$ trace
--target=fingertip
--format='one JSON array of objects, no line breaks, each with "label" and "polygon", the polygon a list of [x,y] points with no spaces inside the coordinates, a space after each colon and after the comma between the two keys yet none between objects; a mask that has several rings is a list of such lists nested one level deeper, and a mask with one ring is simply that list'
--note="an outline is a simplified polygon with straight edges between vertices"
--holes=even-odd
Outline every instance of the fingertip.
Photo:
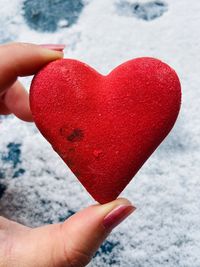
[{"label": "fingertip", "polygon": [[5,105],[9,110],[12,113],[17,117],[22,120],[27,122],[31,122],[33,121],[32,114],[30,110],[29,101],[29,95],[19,81],[18,81],[13,84],[13,85],[7,92],[5,95],[4,99],[4,103]]},{"label": "fingertip", "polygon": [[[92,255],[113,229],[128,217],[135,209],[135,208],[130,201],[124,198],[119,198],[109,203],[101,205],[99,204],[91,206],[79,212],[72,216],[62,224],[62,236],[67,236],[70,240],[70,242],[66,240],[68,247],[68,249],[72,253],[68,254],[72,260],[76,257],[76,253],[74,254],[77,250],[82,253],[79,255],[88,255],[88,259]],[[79,258],[80,263],[82,258]],[[76,265],[79,266],[84,266],[82,265]]]},{"label": "fingertip", "polygon": [[66,46],[62,44],[40,44],[39,46],[41,47],[55,51],[61,51],[62,52],[65,48]]},{"label": "fingertip", "polygon": [[108,203],[101,205],[100,204],[100,209],[105,213],[106,213],[114,209],[115,207],[120,206],[133,206],[135,208],[134,206],[128,199],[124,198],[119,198],[117,199],[112,201]]},{"label": "fingertip", "polygon": [[64,57],[64,52],[59,50],[52,50],[42,47],[41,48],[41,56],[45,57],[43,58],[45,59],[49,61],[49,62],[52,61],[57,60],[55,59],[60,59]]},{"label": "fingertip", "polygon": [[41,55],[46,59],[44,60],[52,61],[58,59],[60,59],[64,57],[64,53],[63,51],[65,47],[65,45],[60,45],[46,44],[42,44],[40,45],[33,45],[36,46],[38,50],[39,49],[40,52],[41,50]]},{"label": "fingertip", "polygon": [[37,72],[44,66],[50,62],[59,59],[63,58],[64,54],[61,46],[56,49],[50,49],[43,47],[39,45],[27,43],[10,43],[8,44],[0,45],[0,54],[1,60],[0,65],[2,74],[0,78],[0,87],[1,91],[2,91],[10,87],[16,80],[18,76],[26,76],[33,75]]},{"label": "fingertip", "polygon": [[125,205],[132,205],[131,201],[125,198],[117,198],[117,199],[109,203],[123,204],[122,205],[124,204]]}]

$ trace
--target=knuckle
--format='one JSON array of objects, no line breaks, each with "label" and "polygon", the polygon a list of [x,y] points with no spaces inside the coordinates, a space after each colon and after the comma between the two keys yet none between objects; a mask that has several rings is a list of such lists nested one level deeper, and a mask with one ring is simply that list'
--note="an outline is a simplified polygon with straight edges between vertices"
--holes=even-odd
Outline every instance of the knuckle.
[{"label": "knuckle", "polygon": [[69,267],[83,267],[87,265],[90,261],[91,260],[91,256],[84,252],[77,249],[70,249],[68,248],[65,252],[65,256]]},{"label": "knuckle", "polygon": [[[75,245],[74,246],[72,242],[69,243],[65,241],[67,240],[62,239],[62,242],[64,250],[63,253],[65,265],[68,267],[83,267],[87,265],[90,261],[92,257],[92,255],[88,252],[86,250],[80,249]],[[60,231],[62,237],[63,235],[63,224],[60,224],[59,229],[60,227]],[[69,235],[68,238],[70,238]],[[71,239],[72,241],[72,238]]]}]

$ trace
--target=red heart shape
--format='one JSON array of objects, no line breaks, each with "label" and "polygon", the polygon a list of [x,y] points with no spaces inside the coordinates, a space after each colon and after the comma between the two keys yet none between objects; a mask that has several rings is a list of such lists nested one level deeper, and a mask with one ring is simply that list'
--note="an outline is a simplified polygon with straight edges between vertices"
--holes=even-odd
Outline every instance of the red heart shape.
[{"label": "red heart shape", "polygon": [[43,135],[52,145],[54,149],[66,163],[95,200],[102,203],[114,200],[126,186],[148,158],[170,131],[176,120],[180,108],[181,96],[181,89],[179,80],[174,70],[164,63],[156,59],[150,58],[138,58],[127,62],[119,66],[105,77],[85,64],[75,60],[65,59],[54,61],[43,68],[34,78],[31,86],[30,99],[31,109],[35,123]]}]

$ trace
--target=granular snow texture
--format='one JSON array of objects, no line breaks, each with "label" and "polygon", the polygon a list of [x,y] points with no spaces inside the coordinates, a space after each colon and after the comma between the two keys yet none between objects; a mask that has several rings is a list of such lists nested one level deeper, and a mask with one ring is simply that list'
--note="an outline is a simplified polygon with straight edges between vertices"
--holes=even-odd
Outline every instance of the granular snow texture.
[{"label": "granular snow texture", "polygon": [[[143,167],[122,194],[133,202],[137,208],[135,213],[115,230],[97,252],[92,262],[89,266],[96,267],[118,266],[123,267],[200,267],[200,232],[199,228],[200,218],[200,163],[200,124],[199,118],[200,80],[199,76],[200,64],[200,36],[199,32],[200,22],[200,2],[195,0],[188,1],[184,0],[148,1],[140,0],[132,1],[106,0],[68,1],[69,5],[64,5],[65,0],[57,1],[56,12],[47,16],[48,12],[52,12],[51,6],[43,3],[54,1],[43,1],[1,0],[0,19],[0,42],[17,41],[39,43],[67,43],[65,57],[73,58],[86,62],[104,75],[121,63],[132,58],[144,56],[157,57],[171,65],[178,73],[182,84],[183,95],[181,112],[178,120],[173,130],[169,136]],[[0,116],[1,137],[0,142],[0,213],[4,216],[30,226],[35,226],[62,221],[84,207],[91,204],[92,200],[70,171],[39,133],[34,124],[25,123],[11,116],[6,117]],[[30,78],[20,79],[29,88]],[[45,14],[38,20],[34,18],[38,15]],[[35,5],[38,9],[34,12]]]}]

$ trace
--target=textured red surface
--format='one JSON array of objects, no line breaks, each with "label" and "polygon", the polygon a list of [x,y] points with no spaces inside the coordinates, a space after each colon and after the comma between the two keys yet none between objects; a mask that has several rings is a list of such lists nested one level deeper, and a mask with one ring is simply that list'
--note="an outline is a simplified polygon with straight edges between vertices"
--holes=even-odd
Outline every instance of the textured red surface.
[{"label": "textured red surface", "polygon": [[64,59],[53,62],[44,67],[34,78],[31,86],[30,101],[33,117],[37,126],[45,138],[50,142],[54,149],[66,163],[95,200],[104,203],[115,199],[130,181],[148,158],[170,131],[174,124],[180,108],[181,96],[180,82],[174,70],[164,63],[156,59],[150,58],[138,58],[127,62],[119,66],[108,75],[103,76],[85,64],[75,60]]}]

